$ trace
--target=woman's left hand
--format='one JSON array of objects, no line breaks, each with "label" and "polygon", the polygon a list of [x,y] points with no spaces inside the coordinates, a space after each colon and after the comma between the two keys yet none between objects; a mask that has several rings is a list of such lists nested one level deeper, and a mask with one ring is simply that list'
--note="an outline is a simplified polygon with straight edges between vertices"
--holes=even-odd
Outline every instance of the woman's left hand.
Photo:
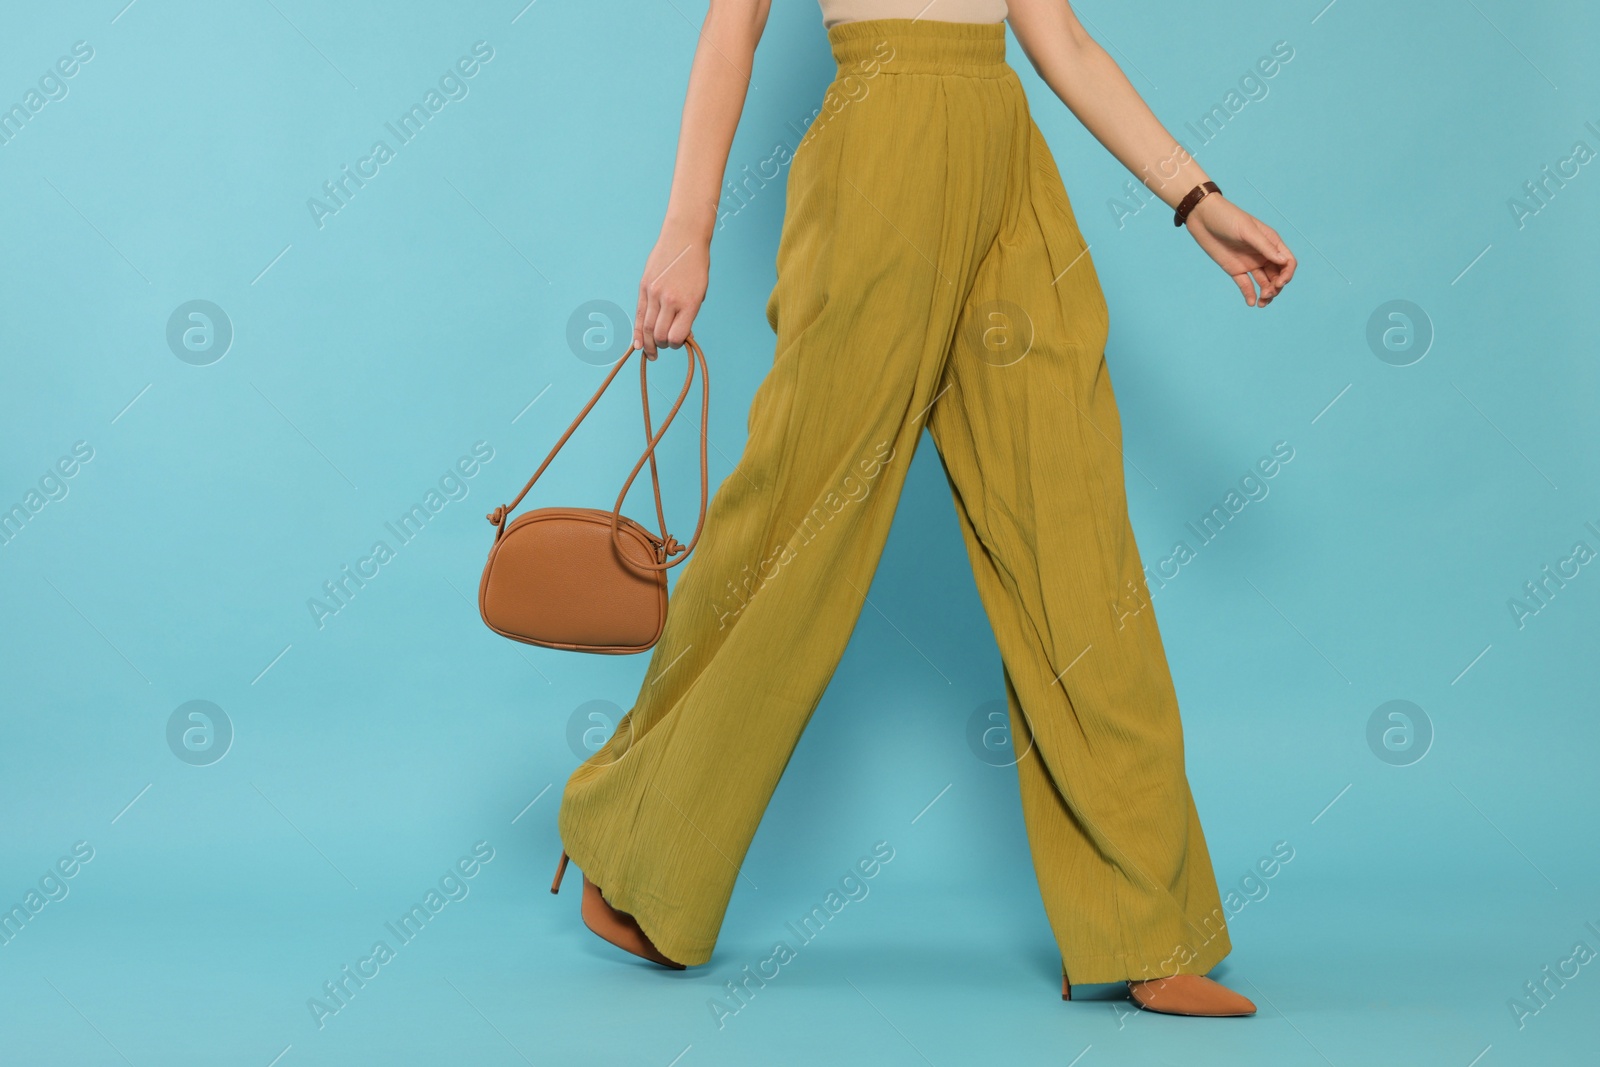
[{"label": "woman's left hand", "polygon": [[1225,199],[1217,192],[1202,198],[1186,219],[1185,225],[1200,246],[1238,285],[1247,304],[1254,307],[1264,307],[1278,295],[1293,277],[1297,261],[1273,229]]}]

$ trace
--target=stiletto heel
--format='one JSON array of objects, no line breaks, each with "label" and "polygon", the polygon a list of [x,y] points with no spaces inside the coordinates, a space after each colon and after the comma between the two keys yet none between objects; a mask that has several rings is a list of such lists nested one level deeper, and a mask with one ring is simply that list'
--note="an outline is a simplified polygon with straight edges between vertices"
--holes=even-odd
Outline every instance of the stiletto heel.
[{"label": "stiletto heel", "polygon": [[1070,983],[1067,975],[1063,973],[1062,984],[1062,1000],[1068,1001],[1072,1000]]},{"label": "stiletto heel", "polygon": [[552,884],[550,893],[555,894],[559,892],[559,888],[569,861],[569,857],[566,851],[562,850],[559,863]]},{"label": "stiletto heel", "polygon": [[[671,969],[686,969],[686,965],[673,961],[659,951],[631,915],[613,908],[603,897],[599,888],[584,874],[580,913],[585,926],[602,939],[630,953]],[[557,894],[570,858],[567,852],[563,850],[550,891]]]}]

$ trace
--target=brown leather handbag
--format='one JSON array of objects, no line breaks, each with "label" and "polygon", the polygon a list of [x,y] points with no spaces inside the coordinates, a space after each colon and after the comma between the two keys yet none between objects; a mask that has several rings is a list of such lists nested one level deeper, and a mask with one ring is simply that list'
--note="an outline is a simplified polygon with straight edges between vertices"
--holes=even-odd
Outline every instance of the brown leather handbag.
[{"label": "brown leather handbag", "polygon": [[[687,558],[701,534],[707,503],[706,434],[709,404],[706,358],[691,334],[686,339],[688,370],[678,398],[657,432],[652,430],[646,365],[657,357],[632,348],[617,363],[514,500],[486,515],[497,531],[480,581],[479,608],[484,622],[497,633],[517,641],[562,650],[611,654],[636,653],[650,649],[661,636],[667,608],[666,570]],[[647,448],[628,476],[612,510],[554,507],[531,510],[507,524],[507,516],[522,500],[635,351],[640,351],[640,382]],[[667,532],[654,451],[690,393],[697,366],[701,374],[700,507],[694,534],[686,546]],[[621,515],[622,502],[645,462],[649,463],[661,535]]]}]

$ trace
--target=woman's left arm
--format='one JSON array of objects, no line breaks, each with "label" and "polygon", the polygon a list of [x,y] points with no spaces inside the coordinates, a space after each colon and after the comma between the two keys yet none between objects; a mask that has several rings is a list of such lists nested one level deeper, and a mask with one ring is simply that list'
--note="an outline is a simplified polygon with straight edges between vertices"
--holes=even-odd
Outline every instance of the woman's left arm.
[{"label": "woman's left arm", "polygon": [[[1008,21],[1032,67],[1093,136],[1170,207],[1175,208],[1189,191],[1209,179],[1200,165],[1162,125],[1112,58],[1083,28],[1066,0],[1008,0]],[[1234,279],[1249,305],[1264,307],[1279,294],[1295,273],[1296,260],[1276,232],[1217,193],[1209,193],[1189,213],[1185,225],[1200,247]]]}]

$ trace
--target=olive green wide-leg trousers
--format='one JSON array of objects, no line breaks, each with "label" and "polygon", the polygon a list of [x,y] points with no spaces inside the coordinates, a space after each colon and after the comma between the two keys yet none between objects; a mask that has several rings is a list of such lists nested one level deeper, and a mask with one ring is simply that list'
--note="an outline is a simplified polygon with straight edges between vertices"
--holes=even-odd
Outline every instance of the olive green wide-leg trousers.
[{"label": "olive green wide-leg trousers", "polygon": [[828,34],[840,71],[793,157],[768,318],[777,335],[775,362],[753,396],[745,453],[715,494],[697,550],[684,565],[637,701],[609,741],[570,776],[557,820],[564,847],[615,908],[630,913],[664,954],[691,966],[709,959],[746,851],[793,750],[842,656],[879,560],[914,449],[926,424],[946,469],[978,588],[1002,655],[1026,828],[1046,912],[1070,980],[1079,983],[1208,971],[1230,948],[1214,875],[1185,772],[1178,706],[1125,507],[1119,418],[1104,360],[1107,308],[1061,181],[1005,53],[1004,25],[884,19],[838,24]]}]

